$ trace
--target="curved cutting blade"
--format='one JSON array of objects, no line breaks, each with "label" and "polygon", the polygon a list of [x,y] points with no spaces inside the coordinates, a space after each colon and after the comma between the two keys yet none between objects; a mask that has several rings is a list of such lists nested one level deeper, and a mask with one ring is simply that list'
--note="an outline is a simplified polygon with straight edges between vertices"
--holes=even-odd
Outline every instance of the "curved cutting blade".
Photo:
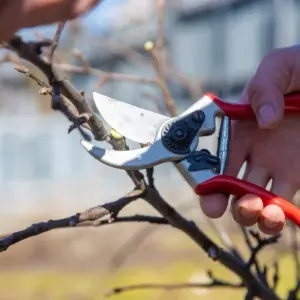
[{"label": "curved cutting blade", "polygon": [[153,142],[157,132],[161,125],[171,118],[166,116],[122,102],[98,93],[94,92],[93,96],[95,104],[99,112],[106,122],[115,130],[123,136],[131,140],[141,144],[147,144]]},{"label": "curved cutting blade", "polygon": [[169,162],[182,159],[187,155],[181,155],[170,152],[165,148],[160,140],[155,141],[152,145],[146,147],[133,150],[123,151],[118,151],[100,148],[82,139],[81,143],[84,149],[92,156],[96,159],[103,163],[112,167],[127,170],[134,170],[145,169],[159,164],[165,162]]}]

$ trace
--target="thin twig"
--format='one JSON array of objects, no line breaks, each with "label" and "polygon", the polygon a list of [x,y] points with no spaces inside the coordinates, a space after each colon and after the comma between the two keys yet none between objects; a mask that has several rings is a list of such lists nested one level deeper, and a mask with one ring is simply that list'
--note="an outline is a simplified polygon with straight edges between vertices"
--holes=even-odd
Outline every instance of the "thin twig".
[{"label": "thin twig", "polygon": [[[5,46],[9,49],[15,52],[23,59],[28,61],[40,69],[45,75],[48,79],[50,85],[57,84],[60,89],[62,94],[72,102],[80,114],[86,113],[91,116],[88,122],[90,126],[94,135],[95,139],[102,141],[107,139],[107,133],[105,128],[103,124],[100,120],[95,114],[85,100],[83,93],[78,92],[76,88],[72,85],[70,81],[61,74],[49,63],[42,59],[39,54],[34,51],[34,46],[30,46],[29,44],[24,42],[20,37],[16,36]],[[31,45],[35,45],[32,42]]]},{"label": "thin twig", "polygon": [[[52,64],[55,69],[68,73],[83,74],[96,76],[101,78],[101,80],[110,81],[124,81],[140,83],[150,85],[158,85],[157,79],[153,78],[142,77],[137,75],[124,73],[118,73],[114,72],[104,71],[98,68],[94,68],[88,64],[88,62],[84,59],[82,55],[79,51],[75,51],[76,56],[82,58],[84,61],[80,60],[83,65],[75,65],[67,63],[59,62],[61,63],[53,62]],[[16,58],[11,55],[6,55],[1,59],[0,64],[7,62],[18,64],[29,64],[25,61],[21,61],[20,59]]]},{"label": "thin twig", "polygon": [[273,282],[273,288],[275,291],[277,287],[279,282],[279,265],[277,261],[274,262],[274,267]]},{"label": "thin twig", "polygon": [[[70,81],[61,74],[50,64],[45,61],[34,51],[35,47],[33,42],[29,45],[23,41],[20,37],[16,36],[6,47],[11,50],[15,51],[20,57],[30,62],[36,66],[46,75],[53,90],[52,97],[52,108],[58,108],[64,112],[65,106],[61,94],[71,101],[78,112],[78,116],[73,116],[69,119],[74,120],[72,124],[83,125],[81,119],[84,117],[92,132],[96,140],[105,141],[110,142],[115,150],[126,150],[122,147],[118,149],[119,143],[114,143],[114,139],[109,136],[102,121],[97,117],[85,99],[84,93],[80,92],[72,85]],[[136,187],[139,188],[143,185],[142,181],[143,177],[139,171],[135,171],[133,172],[127,172],[135,182]],[[70,126],[69,132],[74,127]],[[39,44],[43,44],[40,41]]]},{"label": "thin twig", "polygon": [[154,168],[147,168],[146,170],[148,182],[148,186],[151,188],[155,188],[154,181]]},{"label": "thin twig", "polygon": [[165,4],[165,0],[156,0],[156,7],[158,26],[158,31],[156,45],[159,49],[160,51],[164,50],[165,44],[164,22],[164,14]]},{"label": "thin twig", "polygon": [[162,92],[164,100],[168,109],[170,114],[172,117],[177,115],[175,104],[168,87],[166,81],[166,72],[165,45],[164,22],[164,14],[165,0],[156,0],[156,9],[158,16],[158,37],[155,45],[150,42],[145,44],[145,48],[150,54],[152,59],[152,63],[157,75],[158,84]]},{"label": "thin twig", "polygon": [[[146,224],[144,227],[137,231],[135,235],[128,241],[121,245],[120,248],[112,258],[111,268],[115,271],[122,266],[122,265],[125,261],[133,252],[137,250],[142,243],[149,238],[150,234],[152,234],[160,228],[156,227],[150,227]],[[180,204],[176,206],[176,209],[180,210],[182,212],[187,212],[193,208],[194,201],[190,202],[185,202]]]},{"label": "thin twig", "polygon": [[[53,229],[86,226],[99,226],[116,222],[147,222],[155,224],[168,224],[184,233],[194,241],[196,245],[206,252],[212,260],[219,262],[240,277],[242,283],[239,287],[246,285],[248,289],[247,295],[259,297],[263,299],[277,300],[278,298],[274,291],[268,285],[266,281],[267,267],[258,276],[251,271],[251,264],[245,262],[232,253],[224,250],[215,243],[193,222],[186,219],[164,200],[160,194],[155,188],[152,170],[147,171],[148,183],[144,178],[143,174],[138,171],[128,171],[127,173],[133,181],[135,188],[131,193],[114,202],[92,208],[82,213],[74,215],[68,218],[35,224],[24,230],[15,233],[6,237],[0,241],[3,251],[12,245],[25,239]],[[5,47],[17,53],[19,57],[31,63],[41,70],[48,79],[48,83],[43,82],[28,73],[27,76],[36,81],[47,94],[46,88],[50,87],[50,93],[53,99],[53,106],[58,107],[62,111],[64,97],[70,101],[76,109],[79,117],[87,116],[82,121],[88,123],[96,140],[104,140],[110,143],[114,149],[121,151],[126,149],[126,138],[115,138],[107,132],[102,123],[95,115],[85,99],[83,92],[78,91],[56,66],[42,57],[42,47],[50,47],[49,41],[30,42],[26,43],[19,37],[14,37]],[[167,85],[166,78],[166,63],[164,59],[164,34],[157,41],[158,47],[154,46],[150,50],[153,65],[159,78],[153,80],[161,88],[164,100],[172,116],[176,115],[175,104]],[[127,217],[119,217],[120,213],[125,206],[138,199],[143,199],[160,213],[161,217],[157,217],[138,215]],[[157,8],[161,9],[159,19],[159,30],[163,33],[163,9],[164,1],[157,1]],[[257,252],[261,250],[263,246],[254,247],[249,243],[249,248],[252,252],[251,260],[256,261]],[[91,69],[86,66],[85,61],[81,59],[83,72],[91,73]],[[61,33],[58,27],[58,32],[57,44]],[[80,121],[75,125],[82,126]],[[104,77],[110,74],[104,73]],[[211,284],[215,281],[211,278]]]},{"label": "thin twig", "polygon": [[165,80],[165,74],[163,68],[163,66],[159,59],[156,55],[157,55],[154,48],[150,52],[151,55],[153,60],[153,64],[157,73],[158,77],[158,84],[162,92],[164,101],[165,101],[167,107],[169,112],[172,117],[176,116],[177,114],[176,108],[174,100],[171,95],[170,91]]},{"label": "thin twig", "polygon": [[210,218],[206,218],[207,221],[211,226],[217,233],[218,234],[223,245],[229,250],[238,258],[242,261],[243,261],[243,259],[242,255],[233,242],[226,231],[224,227],[215,222],[211,219]]},{"label": "thin twig", "polygon": [[[244,238],[245,241],[251,254],[253,253],[254,247],[250,238],[250,236],[248,232],[243,225],[239,225],[239,227],[241,230],[243,234]],[[261,274],[262,273],[261,268],[258,261],[257,262],[256,255],[253,262],[253,263],[256,269],[257,274]],[[251,265],[250,266],[251,268]]]},{"label": "thin twig", "polygon": [[[98,68],[91,67],[79,51],[74,50],[74,54],[79,60],[84,65],[76,65],[63,62],[52,62],[53,66],[58,70],[68,73],[92,75],[99,78],[98,82],[95,87],[101,87],[102,85],[111,81],[121,81],[137,83],[141,83],[147,85],[154,85],[161,89],[161,87],[157,79],[144,77],[132,74],[104,71]],[[199,80],[195,81],[194,85],[191,83],[192,79],[187,79],[182,75],[175,71],[174,68],[169,67],[167,74],[170,78],[167,78],[172,81],[176,81],[185,88],[186,88],[193,98],[196,99],[201,95],[201,84]],[[19,64],[22,62],[11,55],[6,55],[1,59],[0,64],[3,63],[11,62]],[[159,104],[159,110],[162,111]]]},{"label": "thin twig", "polygon": [[[144,195],[145,191],[134,190],[123,197],[113,202],[108,203],[104,205],[91,208],[81,213],[78,213],[67,218],[56,220],[51,220],[32,225],[24,230],[19,231],[12,234],[8,235],[0,241],[0,252],[6,251],[11,246],[19,242],[29,238],[55,229],[62,228],[80,226],[98,226],[102,225],[106,222],[111,223],[116,221],[119,213],[123,208]],[[161,218],[144,216],[133,217],[129,217],[126,219],[119,219],[119,221],[140,221],[159,224],[167,224],[169,223]],[[101,219],[107,216],[108,218],[107,222]]]},{"label": "thin twig", "polygon": [[280,237],[280,235],[277,235],[262,239],[258,233],[255,233],[251,231],[252,235],[257,241],[257,246],[253,248],[252,249],[251,257],[250,258],[248,263],[248,267],[250,267],[255,261],[258,254],[265,246],[273,244],[278,242],[278,240]]},{"label": "thin twig", "polygon": [[50,63],[53,61],[54,54],[58,46],[61,35],[66,23],[67,22],[59,22],[55,35],[53,39],[53,41],[50,50],[48,59]]},{"label": "thin twig", "polygon": [[161,217],[142,215],[134,215],[132,216],[122,217],[118,217],[113,220],[108,219],[104,220],[100,219],[92,222],[88,221],[79,224],[75,227],[99,227],[105,225],[107,225],[117,223],[145,223],[159,225],[170,225],[167,220]]},{"label": "thin twig", "polygon": [[[74,49],[73,52],[73,54],[75,57],[80,62],[84,69],[86,74],[89,75],[94,73],[92,72],[98,71],[99,73],[103,72],[101,70],[97,70],[93,69],[87,61],[82,54],[78,49]],[[103,73],[105,73],[104,71]]]},{"label": "thin twig", "polygon": [[[63,96],[58,95],[59,99],[59,109],[73,124],[69,126],[68,133],[70,133],[72,129],[78,128],[83,138],[87,140],[90,140],[89,136],[79,127],[79,125],[84,127],[90,131],[91,129],[87,122],[89,117],[84,114],[79,116],[77,109],[70,100]],[[33,80],[38,84],[41,88],[39,92],[42,95],[52,95],[52,104],[58,96],[53,93],[53,88],[26,68],[22,66],[16,66],[15,70]]]},{"label": "thin twig", "polygon": [[271,289],[255,276],[253,276],[247,265],[243,263],[234,255],[223,250],[216,244],[202,231],[198,227],[194,222],[187,220],[182,216],[162,198],[158,191],[149,188],[147,194],[143,198],[161,214],[166,218],[173,227],[177,228],[191,238],[199,247],[203,249],[212,260],[217,261],[239,276],[247,287],[254,287],[255,291],[255,294],[263,299],[277,300],[279,299],[272,289]]},{"label": "thin twig", "polygon": [[150,289],[170,290],[185,289],[199,289],[203,288],[220,287],[228,287],[238,289],[243,288],[243,284],[241,283],[237,284],[224,281],[219,281],[215,280],[207,283],[189,283],[167,284],[141,284],[119,287],[115,288],[105,294],[106,297],[110,297],[114,295],[132,291]]}]

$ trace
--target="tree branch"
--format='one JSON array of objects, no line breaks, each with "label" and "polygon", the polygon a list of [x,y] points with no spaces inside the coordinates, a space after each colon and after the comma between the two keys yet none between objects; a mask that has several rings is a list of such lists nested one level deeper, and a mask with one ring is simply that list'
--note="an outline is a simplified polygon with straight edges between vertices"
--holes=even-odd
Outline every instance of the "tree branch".
[{"label": "tree branch", "polygon": [[113,220],[108,219],[104,220],[88,221],[82,222],[78,220],[80,218],[80,214],[77,214],[70,217],[62,219],[54,220],[50,220],[46,222],[42,222],[34,224],[27,228],[21,231],[15,232],[11,234],[5,235],[2,236],[0,242],[0,252],[3,252],[13,245],[27,239],[55,229],[60,229],[74,227],[99,227],[101,226],[119,223],[146,223],[160,225],[169,225],[169,223],[163,218],[152,216],[137,215],[125,217],[118,217]]},{"label": "tree branch", "polygon": [[268,245],[277,243],[279,238],[280,238],[280,235],[277,235],[266,238],[261,238],[259,234],[252,231],[250,231],[250,234],[255,238],[257,242],[257,246],[251,248],[251,256],[248,263],[248,267],[252,267],[250,266],[255,263],[256,258],[259,252],[260,251],[266,246]]},{"label": "tree branch", "polygon": [[157,289],[171,291],[169,290],[188,289],[196,289],[216,287],[228,287],[236,289],[242,288],[243,284],[242,283],[238,284],[217,280],[213,280],[213,281],[206,283],[189,283],[167,284],[155,284],[151,283],[147,284],[140,284],[127,286],[117,287],[109,291],[105,294],[106,297],[110,297],[119,294],[132,291],[150,289]]},{"label": "tree branch", "polygon": [[[0,252],[6,251],[9,247],[26,239],[56,229],[75,227],[85,227],[89,226],[96,227],[108,224],[124,222],[146,222],[152,224],[168,225],[169,223],[166,219],[159,217],[138,215],[126,217],[118,217],[121,210],[134,201],[142,197],[145,193],[145,191],[139,190],[134,190],[123,197],[113,202],[111,202],[101,206],[97,206],[63,219],[54,220],[50,220],[47,222],[42,222],[32,225],[25,229],[2,237],[0,241]],[[107,217],[107,220],[102,218]]]},{"label": "tree branch", "polygon": [[254,289],[255,295],[262,298],[262,299],[279,300],[276,294],[255,276],[247,266],[247,264],[241,262],[236,256],[221,249],[198,228],[194,222],[187,220],[183,217],[163,199],[157,190],[149,189],[144,199],[157,210],[160,214],[166,218],[173,227],[177,228],[186,234],[201,248],[207,253],[212,260],[219,262],[240,277],[245,285]]},{"label": "tree branch", "polygon": [[56,85],[58,86],[62,94],[71,101],[76,108],[80,114],[87,113],[90,117],[88,123],[96,140],[102,141],[108,138],[106,130],[103,124],[100,120],[94,113],[86,101],[83,94],[77,91],[75,87],[71,83],[71,82],[55,69],[52,65],[41,58],[38,53],[34,51],[34,43],[29,44],[24,42],[20,37],[16,36],[7,44],[5,44],[6,48],[7,48],[15,52],[23,59],[28,61],[40,69],[44,74],[47,78],[50,86]]},{"label": "tree branch", "polygon": [[58,109],[68,118],[68,120],[72,122],[68,130],[68,134],[69,133],[76,128],[78,128],[83,138],[87,140],[90,140],[89,136],[79,127],[82,126],[91,131],[91,129],[87,122],[89,117],[85,114],[79,115],[78,111],[71,101],[62,95],[55,95],[53,92],[53,88],[38,77],[31,72],[26,68],[22,66],[16,66],[15,70],[33,80],[42,88],[38,91],[42,95],[52,95],[52,102],[55,102],[56,97],[59,97],[58,101],[59,105]]},{"label": "tree branch", "polygon": [[54,54],[58,46],[59,41],[63,30],[65,26],[66,22],[59,22],[55,35],[53,39],[53,40],[49,54],[48,62],[52,63]]},{"label": "tree branch", "polygon": [[[150,168],[146,170],[147,180],[140,171],[127,171],[135,186],[134,190],[116,201],[89,209],[85,212],[74,215],[68,218],[34,224],[26,229],[7,236],[0,240],[0,251],[4,251],[14,244],[33,236],[55,229],[86,226],[101,226],[107,224],[122,222],[147,222],[153,224],[161,224],[170,225],[184,233],[192,239],[196,245],[206,252],[212,260],[219,262],[240,277],[242,283],[239,285],[218,281],[211,276],[210,286],[225,286],[225,283],[230,286],[239,287],[247,286],[247,299],[252,299],[257,296],[263,299],[279,299],[273,290],[268,285],[266,278],[267,268],[261,271],[256,260],[257,253],[266,245],[278,241],[272,240],[264,241],[253,234],[259,244],[254,248],[246,233],[245,238],[251,252],[251,256],[248,263],[243,260],[232,247],[228,253],[215,243],[193,222],[186,219],[164,200],[160,194],[155,188],[153,175],[154,169]],[[77,90],[53,62],[53,57],[61,35],[64,24],[60,24],[53,41],[25,42],[17,36],[3,46],[18,54],[23,59],[34,65],[43,72],[47,79],[48,84],[24,68],[16,69],[37,82],[41,89],[40,93],[52,95],[52,107],[61,111],[65,114],[71,113],[73,125],[68,129],[70,131],[81,126],[87,126],[93,134],[96,140],[109,142],[115,150],[127,150],[126,139],[107,132],[100,119],[96,117],[86,100],[83,93]],[[165,60],[163,54],[163,47],[165,43],[163,33],[163,0],[157,0],[159,12],[159,24],[160,36],[156,47],[147,46],[151,55],[153,65],[157,73],[158,78],[151,82],[159,85],[170,113],[172,117],[176,115],[175,105],[166,82]],[[160,213],[161,217],[137,215],[128,217],[118,217],[121,210],[126,206],[138,199],[143,199]],[[51,46],[49,62],[41,55],[43,48]],[[78,57],[83,65],[82,70],[88,73],[92,71],[82,58]],[[257,273],[251,272],[251,266],[254,262],[257,268]],[[112,74],[117,78],[129,78],[128,75]],[[274,275],[274,287],[279,279]],[[184,284],[178,284],[179,288],[183,288]]]}]

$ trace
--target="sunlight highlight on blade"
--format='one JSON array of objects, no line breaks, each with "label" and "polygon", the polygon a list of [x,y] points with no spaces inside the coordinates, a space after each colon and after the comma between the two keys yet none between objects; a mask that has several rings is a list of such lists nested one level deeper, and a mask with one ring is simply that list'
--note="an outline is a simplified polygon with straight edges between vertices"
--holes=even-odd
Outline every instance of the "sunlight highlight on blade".
[{"label": "sunlight highlight on blade", "polygon": [[141,144],[145,144],[153,142],[157,131],[161,125],[167,121],[169,117],[132,105],[119,101],[95,92],[93,94],[95,104],[100,114],[109,125],[124,137]]}]

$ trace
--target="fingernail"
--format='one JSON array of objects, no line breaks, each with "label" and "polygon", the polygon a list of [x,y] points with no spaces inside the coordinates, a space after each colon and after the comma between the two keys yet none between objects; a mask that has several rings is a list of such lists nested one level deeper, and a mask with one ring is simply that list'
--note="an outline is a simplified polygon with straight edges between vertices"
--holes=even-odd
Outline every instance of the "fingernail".
[{"label": "fingernail", "polygon": [[273,123],[276,119],[276,113],[273,106],[269,104],[265,104],[260,108],[258,112],[259,116],[259,120],[260,126],[266,127]]}]

